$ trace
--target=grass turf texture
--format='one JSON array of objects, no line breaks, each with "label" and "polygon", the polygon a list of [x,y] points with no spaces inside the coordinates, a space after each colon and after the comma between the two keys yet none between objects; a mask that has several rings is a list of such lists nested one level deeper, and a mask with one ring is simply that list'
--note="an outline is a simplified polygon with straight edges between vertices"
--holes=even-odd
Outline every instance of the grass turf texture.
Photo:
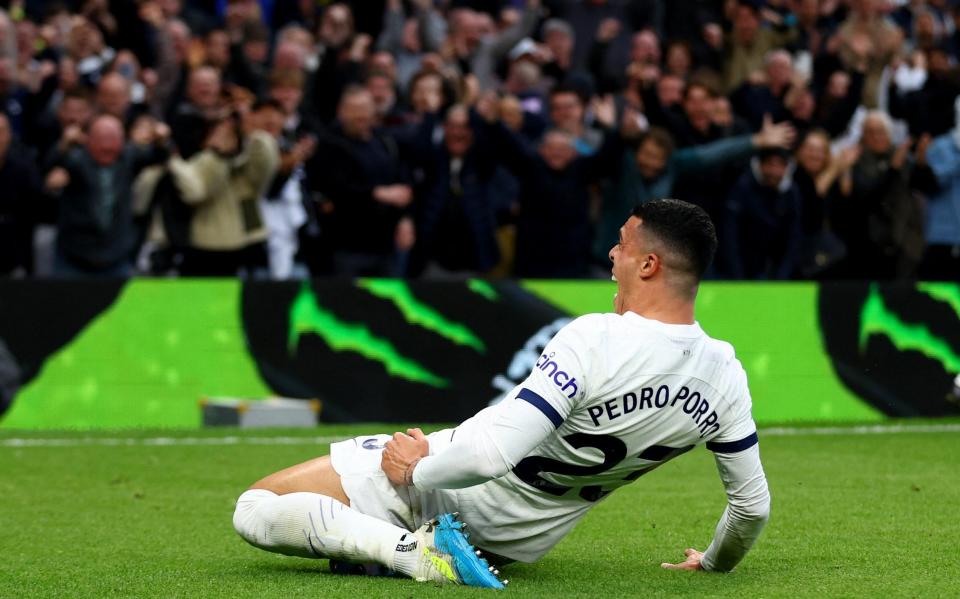
[{"label": "grass turf texture", "polygon": [[[718,597],[879,596],[935,597],[960,595],[955,556],[960,532],[960,432],[833,436],[761,436],[761,449],[773,497],[773,516],[756,548],[732,575],[663,571],[661,561],[679,561],[686,546],[706,547],[725,500],[709,451],[700,449],[669,463],[609,497],[537,565],[512,565],[502,570],[511,583],[505,596],[714,596]],[[231,515],[236,496],[259,476],[327,452],[326,445],[218,445],[22,447],[0,446],[0,597],[374,597],[487,596],[494,591],[422,585],[406,580],[330,575],[325,561],[277,556],[248,547],[232,530]],[[230,435],[343,436],[393,430],[392,426],[370,425],[291,431],[32,433],[2,432],[0,439],[78,438],[216,437]]]}]

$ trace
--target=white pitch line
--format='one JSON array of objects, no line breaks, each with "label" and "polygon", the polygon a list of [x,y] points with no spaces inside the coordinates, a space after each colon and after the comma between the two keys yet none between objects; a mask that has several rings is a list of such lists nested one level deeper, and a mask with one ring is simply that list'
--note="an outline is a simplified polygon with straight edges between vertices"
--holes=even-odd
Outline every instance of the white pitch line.
[{"label": "white pitch line", "polygon": [[[323,445],[351,438],[351,436],[325,436],[303,437],[281,436],[228,436],[226,437],[184,437],[104,438],[92,437],[70,438],[0,438],[0,447],[67,447],[90,446],[214,446],[247,445]],[[782,427],[760,428],[759,436],[832,436],[919,433],[960,433],[960,423],[914,425],[908,424],[841,427]]]},{"label": "white pitch line", "polygon": [[240,445],[321,445],[344,440],[351,437],[336,436],[294,437],[287,436],[265,437],[251,437],[230,436],[226,437],[184,437],[104,438],[93,437],[75,438],[14,438],[0,439],[0,447],[67,447],[90,446],[217,446]]},{"label": "white pitch line", "polygon": [[911,433],[945,433],[960,432],[960,423],[946,423],[942,424],[914,425],[909,424],[887,425],[874,425],[843,427],[780,427],[762,428],[758,431],[760,436],[800,436],[804,435],[819,436],[890,434]]}]

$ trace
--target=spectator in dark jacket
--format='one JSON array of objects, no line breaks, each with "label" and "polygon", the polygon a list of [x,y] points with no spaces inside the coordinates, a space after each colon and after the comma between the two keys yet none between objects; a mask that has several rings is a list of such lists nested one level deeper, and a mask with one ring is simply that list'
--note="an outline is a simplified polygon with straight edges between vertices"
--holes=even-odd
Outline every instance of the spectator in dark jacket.
[{"label": "spectator in dark jacket", "polygon": [[316,151],[307,169],[312,188],[325,196],[326,228],[330,235],[334,250],[334,265],[338,274],[374,276],[390,276],[400,274],[402,266],[398,259],[400,254],[412,246],[413,221],[405,215],[414,197],[408,175],[401,161],[397,141],[374,128],[375,116],[374,101],[369,91],[359,86],[353,86],[344,91],[338,109],[338,118],[332,130],[320,136]]},{"label": "spectator in dark jacket", "polygon": [[16,152],[9,121],[5,114],[0,113],[0,187],[3,191],[0,195],[0,276],[11,274],[26,274],[32,272],[32,235],[35,221],[42,211],[39,174],[35,164],[20,152]]},{"label": "spectator in dark jacket", "polygon": [[[936,182],[924,159],[925,152],[918,152],[919,162],[911,161],[909,140],[896,148],[892,142],[892,125],[888,116],[880,111],[870,111],[864,120],[860,156],[849,173],[841,181],[842,198],[835,202],[830,216],[835,230],[850,250],[842,270],[844,276],[854,278],[905,278],[913,276],[922,257],[924,245],[924,216],[922,203],[913,190],[935,190]],[[929,139],[923,141],[924,147]]]},{"label": "spectator in dark jacket", "polygon": [[220,119],[222,83],[220,73],[212,67],[200,67],[191,71],[188,75],[185,100],[178,105],[170,122],[174,142],[183,158],[188,159],[203,149],[206,134],[209,130],[209,123]]},{"label": "spectator in dark jacket", "polygon": [[[734,136],[704,145],[675,149],[669,133],[659,128],[651,128],[639,137],[636,149],[629,149],[623,153],[618,176],[605,186],[603,202],[594,245],[594,258],[606,265],[609,249],[618,239],[620,227],[635,206],[654,199],[673,197],[673,187],[677,177],[683,175],[749,158],[754,151],[769,148],[789,148],[794,138],[794,131],[787,123],[774,124],[767,118],[758,134]],[[624,118],[623,135],[631,135],[629,125],[632,120],[629,115]]]},{"label": "spectator in dark jacket", "polygon": [[926,80],[921,88],[901,95],[892,81],[890,92],[890,114],[895,118],[901,118],[907,121],[912,135],[918,137],[924,133],[936,137],[950,130],[953,125],[953,103],[960,90],[960,81],[951,67],[950,57],[943,48],[934,48],[927,53],[928,59]]},{"label": "spectator in dark jacket", "polygon": [[[726,135],[724,129],[713,121],[713,109],[718,96],[712,85],[705,79],[696,78],[690,82],[685,90],[680,111],[666,110],[659,103],[657,96],[650,87],[644,88],[643,99],[646,115],[652,125],[662,126],[671,132],[679,148],[701,145],[718,141]],[[677,177],[675,192],[677,196],[704,208],[715,222],[723,222],[723,203],[729,190],[736,180],[737,169],[714,167]]]},{"label": "spectator in dark jacket", "polygon": [[[101,115],[93,120],[86,135],[77,127],[69,128],[51,158],[50,167],[61,169],[63,186],[60,201],[55,271],[58,276],[67,277],[99,276],[121,277],[130,275],[135,233],[131,205],[132,182],[135,176],[144,166],[163,161],[168,153],[160,146],[139,146],[125,143],[123,125],[115,116]],[[170,131],[161,124],[158,139],[161,144],[165,143]]]},{"label": "spectator in dark jacket", "polygon": [[765,56],[763,74],[745,82],[732,93],[731,102],[736,113],[749,122],[752,128],[758,129],[765,114],[777,121],[785,120],[789,116],[784,102],[791,85],[793,76],[792,58],[786,50],[778,49],[770,52]]},{"label": "spectator in dark jacket", "polygon": [[347,86],[362,79],[363,69],[362,62],[371,43],[369,36],[363,34],[355,35],[354,16],[349,6],[341,3],[336,3],[329,6],[324,10],[319,31],[319,39],[321,50],[318,66],[306,88],[307,96],[305,103],[312,117],[325,124],[335,117],[340,97]]},{"label": "spectator in dark jacket", "polygon": [[444,119],[442,145],[433,145],[430,139],[433,127],[429,120],[422,123],[419,150],[422,179],[417,185],[419,202],[417,225],[417,243],[412,264],[412,274],[417,274],[425,267],[430,271],[444,271],[479,274],[487,272],[497,264],[499,253],[495,235],[496,221],[494,211],[495,203],[491,182],[497,163],[489,135],[476,117],[472,119],[468,109],[462,105],[455,105],[448,110]]},{"label": "spectator in dark jacket", "polygon": [[[568,132],[557,129],[549,130],[536,150],[530,147],[520,138],[502,126],[497,126],[498,152],[504,165],[510,169],[520,182],[519,204],[520,210],[517,226],[517,242],[514,274],[521,277],[554,278],[584,277],[588,274],[592,240],[592,230],[589,217],[590,195],[589,186],[604,176],[611,175],[617,170],[623,146],[619,133],[608,130],[598,151],[590,156],[578,156],[574,139]],[[613,105],[611,101],[598,118],[605,126],[613,123]]]},{"label": "spectator in dark jacket", "polygon": [[729,276],[740,279],[789,279],[793,273],[798,257],[802,240],[799,192],[792,180],[793,165],[789,162],[787,153],[782,150],[767,150],[752,160],[750,168],[744,173],[732,190],[727,202],[723,229],[725,267]]}]

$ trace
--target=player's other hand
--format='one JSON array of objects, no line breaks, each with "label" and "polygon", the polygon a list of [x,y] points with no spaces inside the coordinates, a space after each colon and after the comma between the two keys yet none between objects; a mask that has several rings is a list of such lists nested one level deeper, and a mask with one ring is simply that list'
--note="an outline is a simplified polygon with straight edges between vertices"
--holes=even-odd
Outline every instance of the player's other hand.
[{"label": "player's other hand", "polygon": [[684,552],[686,559],[685,561],[678,563],[662,563],[660,567],[670,570],[683,570],[692,571],[703,570],[701,563],[703,553],[693,548],[687,548]]},{"label": "player's other hand", "polygon": [[423,433],[419,428],[408,429],[406,434],[398,432],[394,434],[392,439],[386,443],[382,454],[381,467],[392,484],[402,486],[408,486],[412,485],[413,470],[419,460],[429,454],[429,442]]}]

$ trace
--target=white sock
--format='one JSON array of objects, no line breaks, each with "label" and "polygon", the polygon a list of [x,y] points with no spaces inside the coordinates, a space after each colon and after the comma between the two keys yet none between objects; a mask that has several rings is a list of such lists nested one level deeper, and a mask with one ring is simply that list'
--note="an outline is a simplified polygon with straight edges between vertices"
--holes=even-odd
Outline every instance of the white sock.
[{"label": "white sock", "polygon": [[265,489],[253,489],[243,493],[238,500],[233,520],[235,529],[248,543],[262,549],[283,554],[313,558],[330,558],[353,562],[375,562],[407,575],[412,575],[418,561],[418,552],[409,550],[409,543],[414,542],[412,533],[387,522],[363,514],[328,496],[303,492],[278,495]]}]

